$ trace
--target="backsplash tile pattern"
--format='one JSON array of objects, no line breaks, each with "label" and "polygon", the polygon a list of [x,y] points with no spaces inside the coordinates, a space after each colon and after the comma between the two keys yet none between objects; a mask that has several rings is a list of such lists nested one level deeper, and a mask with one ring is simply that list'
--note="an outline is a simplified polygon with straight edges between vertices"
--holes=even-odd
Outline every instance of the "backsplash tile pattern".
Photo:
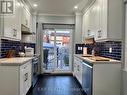
[{"label": "backsplash tile pattern", "polygon": [[[95,48],[96,46],[96,52],[97,50],[96,55],[104,57],[113,58],[111,59],[121,60],[121,57],[122,53],[121,55],[122,51],[122,42],[120,41],[107,41],[103,42],[97,42]],[[86,44],[88,45],[83,45],[87,47],[88,47],[88,54],[91,54],[92,48],[93,50],[94,45],[90,44],[91,45]],[[109,49],[110,48],[112,48],[112,52],[110,54]]]},{"label": "backsplash tile pattern", "polygon": [[[122,51],[122,43],[119,41],[106,41],[108,42],[97,43],[97,47],[99,47],[99,51],[98,55],[105,57],[107,57],[112,58],[117,60],[121,60],[121,57],[122,53],[121,55]],[[109,49],[110,48],[112,48],[112,52],[110,54]]]},{"label": "backsplash tile pattern", "polygon": [[6,40],[2,39],[1,42],[1,56],[0,57],[2,58],[6,57],[6,54],[8,50],[15,50],[16,52],[15,56],[18,56],[18,52],[23,51],[24,51],[24,46],[30,47],[34,48],[35,51],[35,44],[31,43],[22,43],[18,41],[14,41]]},{"label": "backsplash tile pattern", "polygon": [[[112,58],[117,60],[121,60],[122,46],[122,42],[118,41],[107,41],[103,42],[97,42],[95,48],[96,46],[96,55],[105,57]],[[4,40],[2,38],[1,43],[1,55],[0,57],[2,58],[6,57],[6,52],[11,49],[16,51],[17,54],[15,55],[17,56],[19,51],[24,51],[24,46],[31,47],[35,49],[35,44],[29,43],[22,43],[18,41],[14,41]],[[86,44],[83,46],[88,48],[88,54],[89,54],[93,53],[91,52],[94,46],[93,44]],[[111,47],[112,49],[112,53],[109,52],[109,48]]]}]

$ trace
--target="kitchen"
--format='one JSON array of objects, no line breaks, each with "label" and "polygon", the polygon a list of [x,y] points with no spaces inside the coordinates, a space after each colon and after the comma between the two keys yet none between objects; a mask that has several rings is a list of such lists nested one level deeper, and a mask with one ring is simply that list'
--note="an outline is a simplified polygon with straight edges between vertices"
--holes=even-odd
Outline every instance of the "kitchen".
[{"label": "kitchen", "polygon": [[[126,27],[126,12],[126,0],[77,0],[73,1],[69,0],[54,0],[54,2],[50,0],[44,0],[40,1],[32,0],[0,0],[0,36],[1,40],[0,51],[0,86],[0,95],[66,95],[127,95],[126,89],[127,85],[126,60],[126,32],[127,34]],[[78,90],[75,90],[75,85]],[[65,86],[70,85],[67,87]]]}]

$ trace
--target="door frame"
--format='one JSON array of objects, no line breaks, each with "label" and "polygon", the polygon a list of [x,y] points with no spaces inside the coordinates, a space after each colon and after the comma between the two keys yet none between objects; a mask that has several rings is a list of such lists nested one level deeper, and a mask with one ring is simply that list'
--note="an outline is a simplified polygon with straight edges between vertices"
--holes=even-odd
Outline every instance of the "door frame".
[{"label": "door frame", "polygon": [[[70,45],[69,45],[70,47],[69,47],[69,70],[53,70],[53,71],[46,71],[43,69],[43,64],[45,64],[43,63],[43,40],[41,39],[43,37],[43,33],[45,30],[42,30],[42,32],[41,32],[41,37],[40,37],[40,40],[41,40],[41,55],[42,57],[41,58],[42,61],[41,61],[41,74],[43,74],[43,73],[52,73],[53,74],[53,73],[58,73],[59,74],[60,73],[60,74],[63,74],[63,73],[72,73],[72,70],[74,70],[72,69],[73,66],[72,66],[73,64],[72,63],[73,63],[73,50],[74,48],[73,48],[73,38],[74,37],[73,34],[74,34],[74,29],[65,29],[70,31]],[[57,29],[54,29],[55,32],[55,35],[56,35],[56,31]],[[55,37],[56,38],[56,37]],[[56,39],[55,40],[56,40]],[[55,63],[54,63],[55,64]],[[56,67],[56,66],[55,67]]]}]

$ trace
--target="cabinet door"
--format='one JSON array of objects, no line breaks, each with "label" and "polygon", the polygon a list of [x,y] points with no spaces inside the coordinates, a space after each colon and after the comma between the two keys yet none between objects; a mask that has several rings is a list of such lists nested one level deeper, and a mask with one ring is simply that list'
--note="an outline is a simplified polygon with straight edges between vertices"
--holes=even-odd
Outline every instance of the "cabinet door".
[{"label": "cabinet door", "polygon": [[29,10],[25,7],[25,4],[22,8],[22,24],[27,27],[30,28],[30,24],[31,22],[30,23],[31,17],[30,19],[30,14]]},{"label": "cabinet door", "polygon": [[32,63],[31,61],[28,65],[28,69],[27,67],[28,73],[28,81],[27,88],[27,92],[29,90],[32,84]]},{"label": "cabinet door", "polygon": [[77,70],[77,66],[75,58],[74,59],[74,66],[73,64],[74,68],[74,76],[76,76]]},{"label": "cabinet door", "polygon": [[29,18],[30,16],[29,21],[30,32],[32,33],[33,31],[33,16],[30,14]]},{"label": "cabinet door", "polygon": [[9,39],[12,39],[21,40],[21,6],[20,1],[16,0],[14,0],[14,7],[15,5],[14,9],[14,13],[12,14],[5,14],[4,17],[4,31],[3,36]]},{"label": "cabinet door", "polygon": [[32,84],[31,79],[31,71],[32,73],[31,68],[32,64],[31,66],[32,62],[30,61],[25,64],[21,66],[20,67],[20,95],[26,95],[26,94],[30,88],[31,86],[31,82]]},{"label": "cabinet door", "polygon": [[78,73],[77,64],[76,56],[74,59],[74,74],[76,78],[78,77]]},{"label": "cabinet door", "polygon": [[31,26],[31,21],[30,23],[31,18],[31,14],[30,14],[29,10],[26,9],[26,15],[27,27],[30,28]]},{"label": "cabinet door", "polygon": [[26,72],[25,68],[21,68],[20,71],[20,95],[26,95],[25,80],[24,79]]},{"label": "cabinet door", "polygon": [[21,24],[25,25],[26,27],[27,24],[26,17],[25,13],[26,15],[26,11],[22,2],[22,12],[21,10],[22,15],[21,20]]},{"label": "cabinet door", "polygon": [[85,14],[84,19],[84,30],[85,38],[89,37],[90,35],[89,22],[90,24],[89,20],[90,22],[89,18],[90,19],[89,15],[90,13],[89,9]]},{"label": "cabinet door", "polygon": [[107,37],[107,0],[98,0],[94,3],[97,3],[97,5],[98,17],[96,17],[100,19],[98,19],[99,23],[96,34],[96,40],[102,39],[106,39]]},{"label": "cabinet door", "polygon": [[2,37],[4,30],[4,19],[3,15],[0,15],[0,37]]},{"label": "cabinet door", "polygon": [[30,16],[32,17],[32,32],[36,34],[36,25],[37,21],[36,20],[36,16],[34,15]]},{"label": "cabinet door", "polygon": [[96,10],[95,15],[95,20],[96,26],[95,27],[96,33],[95,40],[101,39],[102,37],[102,31],[101,18],[101,9],[102,11],[101,6],[101,1],[103,0],[96,0],[95,5],[94,3],[95,7],[95,12]]},{"label": "cabinet door", "polygon": [[78,80],[81,85],[82,85],[82,61],[78,61],[78,68],[77,66],[78,72]]},{"label": "cabinet door", "polygon": [[93,5],[92,7],[88,9],[89,10],[85,13],[84,20],[84,26],[85,34],[86,36],[85,35],[86,38],[90,37],[94,37],[95,33],[95,24],[96,26],[95,21],[95,10]]},{"label": "cabinet door", "polygon": [[90,21],[89,28],[91,32],[90,36],[93,37],[94,37],[95,29],[95,5],[93,5],[90,9]]},{"label": "cabinet door", "polygon": [[75,57],[75,62],[76,66],[75,64],[76,69],[75,67],[76,71],[75,69],[76,73],[76,77],[80,84],[82,85],[82,60],[78,59],[80,58]]}]

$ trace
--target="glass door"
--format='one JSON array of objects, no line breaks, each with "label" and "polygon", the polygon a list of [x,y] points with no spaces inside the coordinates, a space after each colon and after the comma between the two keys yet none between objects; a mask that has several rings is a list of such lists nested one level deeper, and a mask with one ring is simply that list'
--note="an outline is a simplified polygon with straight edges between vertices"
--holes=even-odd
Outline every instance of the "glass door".
[{"label": "glass door", "polygon": [[57,68],[56,66],[56,71],[66,71],[70,70],[70,68],[69,64],[70,66],[69,61],[69,54],[70,40],[70,31],[63,29],[65,30],[59,29],[57,29],[56,32],[56,40],[57,54],[57,66],[56,64]]},{"label": "glass door", "polygon": [[56,49],[56,45],[55,42],[56,44],[55,40],[56,42],[55,38],[56,40],[55,35],[55,30],[51,29],[53,30],[49,29],[51,30],[47,29],[45,31],[44,29],[43,36],[43,68],[45,72],[53,72],[55,69],[55,64],[57,59],[56,54],[57,56],[56,51],[57,53]]},{"label": "glass door", "polygon": [[46,29],[45,31],[44,29],[43,36],[43,61],[44,65],[43,63],[44,72],[48,72],[52,73],[53,72],[68,71],[70,70],[70,66],[69,62],[70,63],[69,59],[70,43],[70,31],[60,29],[56,29],[52,30]]}]

